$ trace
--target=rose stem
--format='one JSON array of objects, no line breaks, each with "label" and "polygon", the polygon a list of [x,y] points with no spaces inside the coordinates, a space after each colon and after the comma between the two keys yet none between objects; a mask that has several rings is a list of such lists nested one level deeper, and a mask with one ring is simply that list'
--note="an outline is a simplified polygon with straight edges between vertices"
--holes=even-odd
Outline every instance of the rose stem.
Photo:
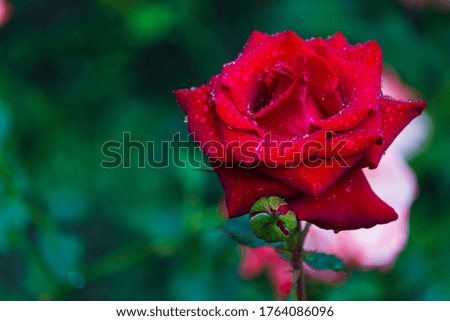
[{"label": "rose stem", "polygon": [[303,230],[300,231],[298,241],[293,251],[292,256],[292,261],[294,273],[293,278],[293,291],[295,291],[295,296],[298,301],[305,301],[306,299],[305,279],[304,275],[303,260],[303,245],[307,234],[311,224],[307,222]]}]

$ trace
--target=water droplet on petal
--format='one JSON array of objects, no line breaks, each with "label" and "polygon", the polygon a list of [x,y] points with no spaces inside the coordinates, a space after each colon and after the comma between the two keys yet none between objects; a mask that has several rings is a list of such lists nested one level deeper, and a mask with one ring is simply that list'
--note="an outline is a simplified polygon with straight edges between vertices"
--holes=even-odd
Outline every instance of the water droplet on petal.
[{"label": "water droplet on petal", "polygon": [[352,140],[348,140],[346,143],[346,147],[349,149],[353,149],[355,145],[354,141]]},{"label": "water droplet on petal", "polygon": [[205,123],[206,121],[206,119],[207,118],[203,117],[200,119],[200,123]]}]

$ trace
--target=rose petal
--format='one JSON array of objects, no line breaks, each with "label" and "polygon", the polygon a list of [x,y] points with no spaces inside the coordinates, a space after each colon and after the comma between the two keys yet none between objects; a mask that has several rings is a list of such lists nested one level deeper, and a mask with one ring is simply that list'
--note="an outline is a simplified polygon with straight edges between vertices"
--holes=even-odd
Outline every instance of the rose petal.
[{"label": "rose petal", "polygon": [[262,128],[266,132],[270,132],[277,139],[291,140],[295,137],[299,137],[310,133],[310,125],[313,120],[323,118],[324,115],[320,106],[316,102],[308,93],[307,84],[299,77],[295,82],[291,94],[287,96],[279,107],[270,111],[257,119],[258,126]]},{"label": "rose petal", "polygon": [[176,90],[173,92],[177,101],[177,102],[186,114],[188,113],[188,108],[190,100],[192,94],[196,89],[195,90],[187,89],[179,89],[181,90]]},{"label": "rose petal", "polygon": [[383,154],[397,136],[410,122],[413,119],[422,113],[426,105],[425,101],[418,101],[406,102],[398,101],[386,96],[380,97],[381,127],[383,134],[383,140],[382,144],[378,146],[376,145],[372,146],[367,153],[367,160],[370,168],[376,168]]},{"label": "rose petal", "polygon": [[380,90],[380,84],[382,68],[382,55],[381,50],[376,42],[371,41],[365,43],[346,47],[341,49],[327,50],[325,54],[325,59],[335,68],[339,81],[336,89],[340,94],[344,107],[340,112],[331,117],[324,119],[315,121],[313,125],[334,131],[351,129],[365,118],[370,110],[376,110],[378,107],[378,102]]},{"label": "rose petal", "polygon": [[270,37],[271,36],[267,34],[256,30],[252,32],[243,49],[242,54],[245,54],[249,52],[259,46],[259,45]]},{"label": "rose petal", "polygon": [[328,189],[318,196],[303,196],[290,203],[291,208],[297,215],[300,220],[308,221],[324,229],[332,229],[336,231],[357,229],[362,228],[369,228],[379,224],[387,223],[396,220],[398,216],[393,209],[378,197],[372,190],[366,178],[361,170],[352,170],[342,177]]},{"label": "rose petal", "polygon": [[343,132],[342,134],[334,134],[326,140],[324,148],[318,151],[315,156],[324,158],[339,157],[339,158],[346,157],[362,153],[375,144],[380,143],[383,136],[380,126],[381,120],[381,116],[379,111],[371,111],[368,117],[355,128],[351,130]]},{"label": "rose petal", "polygon": [[213,89],[212,94],[213,96],[217,114],[226,125],[239,130],[254,130],[261,133],[263,135],[260,130],[256,125],[256,123],[240,112],[236,107],[229,96],[229,90],[224,86],[220,83],[219,77],[213,84]]},{"label": "rose petal", "polygon": [[325,40],[327,47],[331,47],[337,49],[345,48],[350,45],[344,35],[340,32],[337,32],[337,33]]},{"label": "rose petal", "polygon": [[[211,94],[211,85],[208,84],[192,90],[178,90],[174,92],[178,102],[188,116],[188,128],[195,142],[199,144],[203,151],[208,157],[217,158],[223,158],[223,153],[222,138],[218,119],[214,111],[214,105],[210,102]],[[208,148],[210,142],[214,142],[216,146],[219,146],[215,152]]]},{"label": "rose petal", "polygon": [[324,95],[320,101],[323,109],[328,117],[332,116],[338,113],[342,107],[342,101],[340,95],[337,91],[333,91],[335,92],[330,92]]},{"label": "rose petal", "polygon": [[235,217],[247,214],[250,210],[254,203],[262,197],[272,196],[287,197],[291,197],[299,193],[298,192],[278,181],[259,173],[241,168],[226,168],[225,165],[217,166],[213,165],[216,173],[225,191],[225,200],[229,217]]},{"label": "rose petal", "polygon": [[[283,67],[279,66],[274,68],[267,73],[263,81],[261,81],[259,86],[254,89],[254,97],[250,105],[251,118],[255,119],[266,114],[279,105],[291,94],[294,89],[297,82],[293,75],[293,71],[285,70],[284,64]],[[274,87],[270,91],[269,87]]]},{"label": "rose petal", "polygon": [[273,137],[271,131],[262,138],[254,132],[234,130],[230,128],[222,122],[219,122],[222,134],[222,140],[226,148],[227,162],[241,163],[247,165],[257,162],[263,162],[269,166],[296,166],[305,160],[317,153],[319,147],[322,148],[327,140],[327,133],[323,130],[317,131],[309,135],[305,135],[299,138],[289,136],[286,140]]},{"label": "rose petal", "polygon": [[260,147],[263,143],[264,139],[253,131],[245,131],[233,129],[224,123],[220,122],[221,133],[225,148],[226,156],[226,163],[240,163],[245,165],[249,165],[261,159]]},{"label": "rose petal", "polygon": [[[270,103],[269,105],[252,115],[253,118],[257,118],[265,115],[279,105],[283,106],[285,99],[294,96],[298,96],[297,92],[301,91],[302,87],[308,88],[308,92],[312,93],[315,99],[321,101],[326,95],[331,93],[335,90],[338,81],[336,74],[331,65],[326,62],[323,58],[317,55],[302,55],[297,58],[292,66],[288,66],[283,63],[284,68],[290,70],[291,75],[295,78],[290,77],[291,83],[289,87],[284,86],[283,91],[279,98]],[[304,109],[300,103],[305,102],[297,98],[293,101],[297,103],[296,111],[300,111]],[[306,117],[309,122],[317,118],[312,118]],[[318,114],[323,115],[321,108]],[[301,97],[305,98],[305,91]]]},{"label": "rose petal", "polygon": [[309,161],[305,162],[294,168],[270,168],[264,165],[260,165],[257,169],[258,171],[279,181],[301,192],[313,195],[318,195],[328,188],[331,185],[352,166],[360,160],[363,155],[359,155],[342,159],[333,158],[329,159],[318,159],[314,162]]},{"label": "rose petal", "polygon": [[259,77],[265,70],[267,71],[274,67],[279,60],[288,65],[291,65],[299,55],[313,52],[307,45],[307,43],[290,30],[285,32],[279,33],[270,36],[258,46],[242,54],[234,61],[224,66],[222,72],[222,80],[223,84],[229,87],[232,99],[238,109],[243,114],[248,113],[250,104],[254,98],[253,92],[255,87],[260,80]]},{"label": "rose petal", "polygon": [[293,66],[301,75],[306,82],[312,87],[312,92],[315,96],[315,98],[319,100],[326,94],[335,90],[338,83],[338,79],[335,71],[331,65],[324,59],[318,55],[303,55],[298,57]]}]

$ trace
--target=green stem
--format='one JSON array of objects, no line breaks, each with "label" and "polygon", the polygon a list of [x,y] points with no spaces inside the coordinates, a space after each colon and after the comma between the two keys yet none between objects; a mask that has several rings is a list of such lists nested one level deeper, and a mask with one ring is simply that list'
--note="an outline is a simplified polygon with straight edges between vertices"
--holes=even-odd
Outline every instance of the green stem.
[{"label": "green stem", "polygon": [[305,278],[304,274],[303,261],[303,247],[305,239],[311,224],[306,222],[304,229],[300,231],[297,242],[293,250],[292,255],[293,277],[292,291],[294,291],[296,300],[301,301],[305,301],[306,299]]}]

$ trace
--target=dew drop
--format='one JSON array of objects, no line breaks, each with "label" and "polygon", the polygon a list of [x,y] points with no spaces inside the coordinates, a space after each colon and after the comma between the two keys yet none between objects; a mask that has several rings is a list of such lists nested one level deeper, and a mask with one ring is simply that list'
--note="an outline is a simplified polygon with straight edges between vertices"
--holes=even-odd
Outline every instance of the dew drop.
[{"label": "dew drop", "polygon": [[346,144],[347,148],[349,149],[353,149],[355,145],[354,141],[352,140],[348,140]]},{"label": "dew drop", "polygon": [[388,118],[389,123],[390,122],[393,122],[394,120],[394,118],[392,116]]},{"label": "dew drop", "polygon": [[209,107],[208,106],[204,106],[203,109],[203,111],[207,112],[209,109]]},{"label": "dew drop", "polygon": [[183,119],[183,121],[184,123],[188,123],[188,116],[185,116]]},{"label": "dew drop", "polygon": [[206,121],[206,119],[207,118],[203,117],[200,119],[200,123],[205,123]]}]

